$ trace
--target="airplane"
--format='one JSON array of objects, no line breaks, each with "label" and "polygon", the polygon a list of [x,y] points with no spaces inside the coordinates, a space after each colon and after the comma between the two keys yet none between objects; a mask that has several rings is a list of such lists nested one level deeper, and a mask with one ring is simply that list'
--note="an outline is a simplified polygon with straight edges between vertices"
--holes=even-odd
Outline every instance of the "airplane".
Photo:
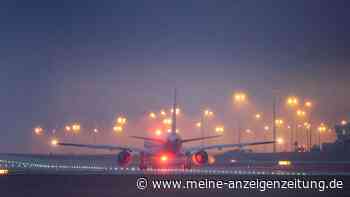
[{"label": "airplane", "polygon": [[126,166],[130,164],[134,156],[139,155],[139,168],[143,170],[148,168],[149,166],[153,168],[176,167],[180,166],[186,169],[191,169],[193,165],[198,166],[202,166],[209,163],[209,159],[208,150],[216,149],[221,150],[227,148],[238,148],[240,149],[249,146],[276,143],[273,141],[265,141],[245,143],[235,144],[225,144],[203,145],[196,146],[185,148],[183,144],[191,142],[211,139],[220,137],[220,135],[202,137],[186,139],[182,139],[180,135],[176,131],[176,111],[177,107],[176,98],[176,90],[175,88],[174,99],[174,103],[172,107],[172,113],[171,130],[168,134],[165,139],[161,139],[149,137],[133,136],[129,136],[132,138],[144,140],[144,148],[130,147],[126,146],[106,145],[79,144],[71,143],[58,142],[54,145],[88,148],[95,149],[101,149],[113,151],[120,151],[117,156],[118,165],[122,166]]}]

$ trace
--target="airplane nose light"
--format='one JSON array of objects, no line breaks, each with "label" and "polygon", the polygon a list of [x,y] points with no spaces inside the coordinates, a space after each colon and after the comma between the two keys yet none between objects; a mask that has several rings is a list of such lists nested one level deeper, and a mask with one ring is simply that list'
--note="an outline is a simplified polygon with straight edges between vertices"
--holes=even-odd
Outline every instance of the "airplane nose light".
[{"label": "airplane nose light", "polygon": [[160,158],[161,161],[163,162],[167,162],[168,160],[168,156],[166,155],[162,155]]}]

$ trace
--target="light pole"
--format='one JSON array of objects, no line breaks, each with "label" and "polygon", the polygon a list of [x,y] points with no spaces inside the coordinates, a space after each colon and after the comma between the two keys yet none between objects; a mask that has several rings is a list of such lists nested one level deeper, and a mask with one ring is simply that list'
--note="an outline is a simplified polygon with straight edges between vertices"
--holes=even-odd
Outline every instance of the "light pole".
[{"label": "light pole", "polygon": [[319,135],[318,136],[319,146],[320,152],[322,150],[321,141],[321,133],[325,132],[327,129],[327,127],[323,124],[325,123],[321,123],[319,127],[318,126]]},{"label": "light pole", "polygon": [[92,143],[96,144],[97,142],[97,136],[99,132],[99,131],[96,127],[93,131],[93,138],[94,142]]},{"label": "light pole", "polygon": [[[275,123],[276,119],[276,96],[277,95],[273,94],[273,123]],[[273,142],[274,140],[273,147],[273,151],[275,154],[276,150],[276,124],[273,124]]]},{"label": "light pole", "polygon": [[[296,111],[296,113],[297,117],[302,118],[306,116],[306,112],[300,109]],[[299,144],[299,140],[301,140],[297,138],[299,137],[298,135],[299,131],[298,133],[299,128],[298,130],[299,127],[298,126],[295,132],[295,145]]]},{"label": "light pole", "polygon": [[[298,98],[294,96],[290,96],[289,98],[288,96],[286,103],[288,107],[293,108],[297,107],[299,103],[299,99]],[[290,134],[290,150],[292,153],[293,149],[293,141],[295,125],[294,113],[292,116],[292,122]]]},{"label": "light pole", "polygon": [[308,134],[308,147],[309,151],[311,151],[312,143],[312,113],[311,115],[312,110],[311,110],[313,106],[313,103],[310,101],[306,101],[304,105],[305,107],[309,109],[309,111],[308,122],[309,122],[307,130]]},{"label": "light pole", "polygon": [[[246,93],[242,92],[237,92],[236,94],[235,92],[233,96],[234,104],[236,104],[237,108],[241,108],[239,107],[243,105],[247,102],[247,97]],[[241,142],[241,129],[240,127],[241,119],[239,114],[237,117],[237,143],[240,144]]]},{"label": "light pole", "polygon": [[[205,137],[205,119],[208,118],[212,117],[214,114],[211,110],[207,109],[201,114],[201,118],[200,125],[202,137]],[[201,144],[203,147],[203,140],[201,140]]]}]

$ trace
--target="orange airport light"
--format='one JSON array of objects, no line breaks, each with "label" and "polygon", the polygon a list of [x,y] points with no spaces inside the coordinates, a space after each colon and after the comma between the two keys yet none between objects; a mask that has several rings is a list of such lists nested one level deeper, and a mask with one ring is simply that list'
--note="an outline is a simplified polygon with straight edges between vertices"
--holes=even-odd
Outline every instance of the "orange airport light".
[{"label": "orange airport light", "polygon": [[162,134],[162,131],[159,129],[156,129],[155,133],[158,137],[159,136]]},{"label": "orange airport light", "polygon": [[6,169],[0,169],[0,176],[2,175],[6,175],[10,172]]},{"label": "orange airport light", "polygon": [[58,144],[58,140],[56,139],[52,139],[51,142],[52,147],[53,146],[57,146]]},{"label": "orange airport light", "polygon": [[42,135],[43,133],[43,128],[39,127],[35,127],[37,128],[34,128],[34,133],[37,135]]},{"label": "orange airport light", "polygon": [[219,133],[223,133],[224,131],[224,127],[222,126],[217,126],[215,129],[216,132]]},{"label": "orange airport light", "polygon": [[123,127],[119,126],[115,126],[114,125],[113,130],[118,133],[123,131]]},{"label": "orange airport light", "polygon": [[279,166],[290,166],[291,165],[291,161],[287,160],[279,160],[278,163]]},{"label": "orange airport light", "polygon": [[238,103],[242,103],[246,102],[247,98],[247,95],[245,93],[241,92],[238,92],[233,95],[234,99],[234,102],[240,104]]},{"label": "orange airport light", "polygon": [[163,120],[163,124],[167,125],[171,125],[172,121],[172,120],[168,118]]},{"label": "orange airport light", "polygon": [[155,119],[156,118],[156,114],[152,112],[150,112],[149,115],[150,118]]},{"label": "orange airport light", "polygon": [[342,120],[341,123],[341,125],[346,125],[347,123],[347,121],[346,120]]},{"label": "orange airport light", "polygon": [[65,126],[65,130],[67,131],[71,131],[71,126],[67,126],[69,125]]},{"label": "orange airport light", "polygon": [[260,120],[261,119],[261,115],[262,114],[259,113],[255,114],[255,118],[256,120]]},{"label": "orange airport light", "polygon": [[165,110],[161,110],[160,113],[160,115],[165,116],[166,116],[166,114]]},{"label": "orange airport light", "polygon": [[297,97],[291,96],[292,97],[288,97],[287,100],[287,105],[292,106],[290,107],[297,106],[299,103],[299,99]]}]

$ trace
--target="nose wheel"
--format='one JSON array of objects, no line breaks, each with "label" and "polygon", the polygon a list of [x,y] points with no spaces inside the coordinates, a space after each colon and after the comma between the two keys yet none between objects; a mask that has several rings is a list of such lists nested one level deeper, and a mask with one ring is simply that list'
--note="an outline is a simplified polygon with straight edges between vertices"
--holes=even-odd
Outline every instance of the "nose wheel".
[{"label": "nose wheel", "polygon": [[143,153],[140,154],[140,160],[139,167],[142,171],[143,170],[147,169],[146,158],[145,154]]}]

